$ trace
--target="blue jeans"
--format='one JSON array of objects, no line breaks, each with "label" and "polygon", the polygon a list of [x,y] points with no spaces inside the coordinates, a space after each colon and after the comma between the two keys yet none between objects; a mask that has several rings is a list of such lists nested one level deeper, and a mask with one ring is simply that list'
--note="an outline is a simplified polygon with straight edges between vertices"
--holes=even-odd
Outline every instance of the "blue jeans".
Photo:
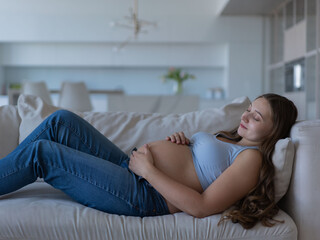
[{"label": "blue jeans", "polygon": [[129,156],[122,151],[87,122],[80,117],[66,110],[58,110],[45,120],[12,152],[0,161],[0,195],[9,193],[35,181],[39,177],[54,187],[61,190],[78,202],[90,207],[106,212],[116,214],[142,217],[146,216],[163,215],[169,213],[165,200],[147,181],[134,174],[128,167]]}]

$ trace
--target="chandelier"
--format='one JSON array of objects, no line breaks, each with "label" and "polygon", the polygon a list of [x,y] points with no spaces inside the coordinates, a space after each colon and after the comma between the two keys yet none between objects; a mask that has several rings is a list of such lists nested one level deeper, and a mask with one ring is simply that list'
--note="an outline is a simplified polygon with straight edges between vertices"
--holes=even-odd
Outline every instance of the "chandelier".
[{"label": "chandelier", "polygon": [[142,33],[148,33],[148,32],[147,28],[150,26],[155,28],[156,26],[157,28],[157,23],[155,22],[139,19],[138,14],[138,0],[134,0],[134,4],[133,8],[129,8],[130,15],[129,16],[125,16],[123,20],[109,22],[111,27],[115,27],[124,28],[132,30],[132,34],[128,36],[128,38],[122,42],[117,46],[113,50],[118,51],[124,48],[130,41],[135,40],[137,39],[139,34]]}]

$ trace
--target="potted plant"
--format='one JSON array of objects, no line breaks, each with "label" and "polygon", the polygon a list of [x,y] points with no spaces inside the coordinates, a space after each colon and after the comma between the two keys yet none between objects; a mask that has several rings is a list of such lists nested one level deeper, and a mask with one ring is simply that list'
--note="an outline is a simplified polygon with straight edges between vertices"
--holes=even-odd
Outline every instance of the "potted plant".
[{"label": "potted plant", "polygon": [[175,81],[176,84],[174,86],[174,91],[176,95],[181,94],[183,91],[183,82],[189,79],[195,79],[195,76],[192,74],[187,73],[182,71],[182,69],[178,68],[171,67],[170,69],[169,67],[168,73],[162,76],[163,81],[171,80]]}]

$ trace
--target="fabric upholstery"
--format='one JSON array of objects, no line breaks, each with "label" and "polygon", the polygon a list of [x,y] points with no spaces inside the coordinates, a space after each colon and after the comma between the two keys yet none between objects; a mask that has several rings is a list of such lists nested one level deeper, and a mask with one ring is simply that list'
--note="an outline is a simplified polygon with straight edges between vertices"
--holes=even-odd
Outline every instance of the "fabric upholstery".
[{"label": "fabric upholstery", "polygon": [[299,234],[299,239],[304,240],[306,239],[311,240],[319,239],[320,233],[319,225],[320,219],[319,202],[320,204],[320,180],[319,176],[320,168],[320,143],[319,139],[320,133],[320,119],[314,120],[304,120],[294,125],[291,131],[291,136],[296,149],[295,158],[290,186],[284,199],[281,200],[280,207],[286,211],[294,218],[298,228]]},{"label": "fabric upholstery", "polygon": [[8,106],[4,106],[0,107],[0,158],[1,158],[5,156],[11,152],[18,145],[19,131],[19,126],[21,121],[20,117],[18,113],[17,107],[9,105]]}]

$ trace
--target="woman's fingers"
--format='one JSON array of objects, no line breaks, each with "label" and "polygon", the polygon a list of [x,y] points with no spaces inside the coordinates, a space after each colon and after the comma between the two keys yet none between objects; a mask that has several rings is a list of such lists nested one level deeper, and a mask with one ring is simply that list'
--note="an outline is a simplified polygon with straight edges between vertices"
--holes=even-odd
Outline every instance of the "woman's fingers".
[{"label": "woman's fingers", "polygon": [[184,132],[175,132],[175,133],[171,135],[166,137],[166,140],[168,140],[172,142],[174,142],[178,144],[182,143],[183,144],[189,144],[189,139],[186,138],[184,134]]},{"label": "woman's fingers", "polygon": [[179,140],[180,142],[180,138],[178,133],[175,133],[169,136],[167,136],[167,140],[170,140],[172,142],[176,142],[177,144]]},{"label": "woman's fingers", "polygon": [[178,132],[177,134],[178,138],[178,142],[176,143],[183,143],[184,145],[185,141],[185,137],[183,132]]},{"label": "woman's fingers", "polygon": [[183,144],[189,144],[189,139],[185,137],[185,136],[184,132],[178,132],[179,138],[180,138],[180,142]]}]

